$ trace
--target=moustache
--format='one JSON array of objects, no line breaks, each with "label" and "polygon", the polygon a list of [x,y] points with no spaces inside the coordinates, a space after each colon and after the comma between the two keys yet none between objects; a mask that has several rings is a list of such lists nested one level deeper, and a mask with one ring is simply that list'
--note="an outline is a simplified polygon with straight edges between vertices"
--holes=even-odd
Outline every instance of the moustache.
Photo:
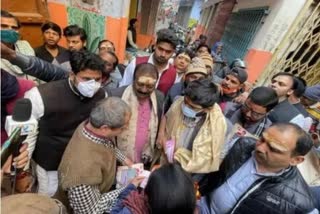
[{"label": "moustache", "polygon": [[229,89],[228,85],[224,83],[222,83],[221,86],[222,88]]},{"label": "moustache", "polygon": [[161,56],[157,58],[159,59],[157,60],[161,61],[165,61],[166,59],[166,58]]},{"label": "moustache", "polygon": [[142,95],[148,96],[150,93],[148,93],[142,92],[137,90],[138,93]]}]

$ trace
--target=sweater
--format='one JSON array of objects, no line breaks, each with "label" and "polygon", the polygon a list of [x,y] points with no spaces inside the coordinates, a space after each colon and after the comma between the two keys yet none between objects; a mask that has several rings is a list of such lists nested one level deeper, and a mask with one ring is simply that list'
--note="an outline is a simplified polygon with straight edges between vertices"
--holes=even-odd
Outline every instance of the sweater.
[{"label": "sweater", "polygon": [[84,185],[98,186],[101,193],[105,193],[109,191],[115,179],[116,167],[116,159],[115,154],[112,148],[108,148],[103,144],[98,144],[91,141],[82,134],[82,131],[84,127],[84,123],[81,123],[76,130],[69,143],[64,153],[58,169],[58,178],[59,180],[58,191],[55,196],[58,199],[67,206],[68,204],[67,193],[67,189],[73,187],[83,184]]}]

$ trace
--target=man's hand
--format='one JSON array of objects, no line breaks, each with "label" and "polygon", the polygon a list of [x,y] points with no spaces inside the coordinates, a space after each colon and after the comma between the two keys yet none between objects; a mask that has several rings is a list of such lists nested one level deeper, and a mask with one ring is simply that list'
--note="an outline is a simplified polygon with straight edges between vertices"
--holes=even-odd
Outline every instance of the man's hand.
[{"label": "man's hand", "polygon": [[124,160],[124,164],[127,166],[131,167],[134,163],[131,159],[127,158]]},{"label": "man's hand", "polygon": [[244,92],[237,97],[233,99],[233,103],[234,102],[241,104],[244,104],[249,95],[249,93],[248,92]]},{"label": "man's hand", "polygon": [[28,144],[26,143],[24,143],[21,147],[19,151],[21,153],[18,156],[13,159],[13,162],[17,168],[24,168],[28,162],[29,160],[29,153],[27,149],[28,148]]},{"label": "man's hand", "polygon": [[5,45],[5,44],[1,42],[1,58],[3,58],[9,60],[9,61],[14,59],[15,57],[16,59],[16,52]]},{"label": "man's hand", "polygon": [[156,145],[158,149],[162,149],[164,147],[165,143],[167,140],[167,139],[164,133],[162,133],[158,132],[158,136],[156,140]]},{"label": "man's hand", "polygon": [[1,180],[2,182],[3,174],[4,173],[10,173],[11,171],[11,165],[14,164],[18,168],[24,168],[28,162],[29,158],[28,153],[29,155],[28,149],[27,151],[28,145],[27,143],[24,143],[20,149],[19,152],[21,153],[16,157],[14,159],[12,164],[12,155],[10,155],[8,159],[6,161],[1,170]]},{"label": "man's hand", "polygon": [[136,186],[137,188],[145,178],[146,177],[138,176],[134,178],[133,179],[130,183]]}]

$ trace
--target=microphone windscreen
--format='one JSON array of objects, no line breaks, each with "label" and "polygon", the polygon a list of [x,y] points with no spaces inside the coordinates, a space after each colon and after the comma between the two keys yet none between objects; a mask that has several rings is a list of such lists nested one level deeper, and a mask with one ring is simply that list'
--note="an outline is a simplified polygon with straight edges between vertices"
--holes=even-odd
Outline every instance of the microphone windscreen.
[{"label": "microphone windscreen", "polygon": [[17,100],[14,107],[12,117],[13,121],[22,122],[27,121],[29,120],[31,116],[32,106],[30,99],[23,98],[18,100]]}]

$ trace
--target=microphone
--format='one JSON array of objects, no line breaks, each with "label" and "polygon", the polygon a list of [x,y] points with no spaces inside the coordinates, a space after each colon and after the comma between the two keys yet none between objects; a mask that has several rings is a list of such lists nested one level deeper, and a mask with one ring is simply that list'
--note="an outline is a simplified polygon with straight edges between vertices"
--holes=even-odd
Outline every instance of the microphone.
[{"label": "microphone", "polygon": [[22,143],[27,137],[28,135],[36,132],[38,123],[36,119],[31,116],[32,107],[31,100],[24,98],[16,101],[13,111],[13,116],[6,116],[5,129],[9,137],[5,142],[1,149],[1,167],[12,153],[13,158],[19,155],[19,150]]},{"label": "microphone", "polygon": [[26,98],[22,98],[22,99],[17,100],[13,110],[13,114],[6,117],[5,128],[5,129],[9,137],[17,127],[21,128],[21,134],[22,136],[31,134],[36,132],[38,122],[37,121],[31,114],[32,110],[32,105],[30,100]]}]

